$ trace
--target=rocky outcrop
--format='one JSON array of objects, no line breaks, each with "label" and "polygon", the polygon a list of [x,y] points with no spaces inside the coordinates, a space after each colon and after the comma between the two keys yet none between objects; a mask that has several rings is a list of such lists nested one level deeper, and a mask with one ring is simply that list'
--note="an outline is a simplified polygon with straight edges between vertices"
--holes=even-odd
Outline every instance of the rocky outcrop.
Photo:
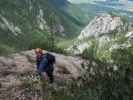
[{"label": "rocky outcrop", "polygon": [[[129,42],[131,41],[132,37],[132,31],[128,32],[129,30],[132,30],[131,26],[128,22],[124,22],[124,19],[120,18],[122,17],[115,16],[108,14],[103,14],[99,16],[97,16],[90,22],[88,26],[87,26],[82,30],[80,35],[79,35],[77,39],[74,43],[74,44],[70,46],[67,50],[68,52],[72,51],[72,53],[77,54],[82,54],[85,49],[89,48],[93,44],[92,41],[98,42],[97,43],[98,48],[107,48],[102,46],[106,45],[105,44],[109,46],[112,44],[116,44],[114,43],[113,43],[117,37],[120,37],[117,35],[125,35],[123,34],[127,33],[125,37],[128,38]],[[114,40],[111,36],[115,34],[116,36]],[[128,44],[129,44],[128,47],[129,45],[130,47],[130,43],[125,43],[127,44],[123,44],[122,47]],[[113,46],[116,47],[116,45]],[[130,26],[130,29],[129,28]]]},{"label": "rocky outcrop", "polygon": [[100,16],[97,16],[90,22],[88,26],[87,26],[82,30],[80,35],[79,35],[78,39],[81,39],[93,36],[97,37],[98,36],[102,34],[109,33],[115,30],[116,29],[118,30],[116,31],[121,31],[121,28],[124,24],[120,17],[112,16],[108,14],[104,14]]},{"label": "rocky outcrop", "polygon": [[37,17],[37,21],[38,27],[42,30],[49,30],[49,26],[47,24],[46,20],[44,18],[44,13],[42,9],[41,10],[40,8],[39,13]]},{"label": "rocky outcrop", "polygon": [[128,32],[125,36],[125,37],[129,38],[129,40],[132,40],[133,38],[133,31]]},{"label": "rocky outcrop", "polygon": [[85,49],[90,47],[92,45],[90,44],[89,44],[85,42],[84,43],[76,44],[76,43],[68,48],[66,50],[71,53],[76,54],[77,54],[77,55],[82,53]]},{"label": "rocky outcrop", "polygon": [[[20,79],[21,78],[29,78],[26,76],[31,75],[36,73],[35,59],[35,55],[33,50],[29,51],[14,54],[10,55],[7,57],[0,57],[0,100],[17,100],[15,99],[19,96],[19,98],[21,98],[22,97],[21,92],[22,92],[21,87],[22,87],[22,83]],[[54,74],[55,76],[55,82],[62,84],[63,80],[65,81],[69,79],[76,79],[81,76],[81,75],[83,72],[82,64],[84,63],[84,60],[78,57],[66,56],[54,53],[52,54],[55,55],[56,59],[55,70]],[[17,99],[18,100],[23,100],[21,99]],[[33,99],[36,100],[40,100],[38,99]],[[28,99],[23,99],[25,100],[27,100]],[[32,96],[33,98],[35,97],[33,96]],[[46,52],[45,50],[44,52]]]},{"label": "rocky outcrop", "polygon": [[37,21],[38,27],[42,30],[46,30],[51,32],[52,31],[54,33],[58,33],[58,32],[62,34],[63,34],[63,33],[65,30],[63,25],[59,24],[59,22],[57,23],[58,22],[54,23],[54,24],[51,29],[50,26],[48,26],[47,22],[44,17],[44,13],[43,9],[40,9],[39,11],[39,15],[37,17]]},{"label": "rocky outcrop", "polygon": [[7,19],[3,16],[0,14],[0,20],[3,22],[0,22],[0,28],[2,28],[4,30],[8,30],[12,32],[14,36],[15,35],[16,36],[22,33],[21,29],[17,26],[16,26],[12,23],[9,21],[7,20],[9,19]]}]

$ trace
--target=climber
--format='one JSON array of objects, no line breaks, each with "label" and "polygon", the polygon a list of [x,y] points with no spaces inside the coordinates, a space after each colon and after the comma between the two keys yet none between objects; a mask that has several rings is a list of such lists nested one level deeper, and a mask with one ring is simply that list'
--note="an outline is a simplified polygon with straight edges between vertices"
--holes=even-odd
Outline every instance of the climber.
[{"label": "climber", "polygon": [[49,80],[49,83],[53,83],[54,79],[53,75],[54,67],[53,66],[55,62],[55,56],[51,55],[53,54],[47,53],[43,53],[43,50],[41,48],[37,48],[35,49],[36,59],[37,71],[39,75],[40,75],[42,79],[47,80]]}]

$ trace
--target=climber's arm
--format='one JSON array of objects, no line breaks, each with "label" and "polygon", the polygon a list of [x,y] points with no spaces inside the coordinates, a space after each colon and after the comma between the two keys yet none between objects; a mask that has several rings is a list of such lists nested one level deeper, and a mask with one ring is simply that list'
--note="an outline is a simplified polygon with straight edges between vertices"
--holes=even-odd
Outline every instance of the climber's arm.
[{"label": "climber's arm", "polygon": [[38,67],[38,72],[41,73],[46,71],[46,69],[48,62],[46,58],[44,58],[40,63]]},{"label": "climber's arm", "polygon": [[43,78],[45,79],[43,80],[48,80],[47,73],[46,74],[46,69],[48,62],[49,61],[45,58],[40,62],[38,72],[38,74],[39,72],[42,77]]}]

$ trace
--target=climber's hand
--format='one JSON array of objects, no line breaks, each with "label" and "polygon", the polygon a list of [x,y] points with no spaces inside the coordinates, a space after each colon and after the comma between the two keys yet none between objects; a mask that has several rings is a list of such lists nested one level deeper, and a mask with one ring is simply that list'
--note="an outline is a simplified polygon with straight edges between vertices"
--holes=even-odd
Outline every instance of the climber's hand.
[{"label": "climber's hand", "polygon": [[45,72],[43,72],[42,75],[43,79],[47,81],[48,79],[47,73]]}]

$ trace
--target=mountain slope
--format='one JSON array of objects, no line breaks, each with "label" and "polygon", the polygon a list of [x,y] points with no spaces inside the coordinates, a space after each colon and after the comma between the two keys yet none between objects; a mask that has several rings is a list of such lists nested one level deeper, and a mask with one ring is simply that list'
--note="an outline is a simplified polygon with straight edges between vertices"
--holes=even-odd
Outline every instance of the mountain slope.
[{"label": "mountain slope", "polygon": [[[81,24],[81,22],[79,21],[66,11],[67,7],[67,6],[71,5],[70,3],[66,1],[58,0],[58,2],[53,0],[37,0],[39,1],[33,0],[22,0],[24,1],[16,0],[13,1],[9,0],[1,0],[0,3],[0,45],[1,53],[3,50],[8,51],[13,51],[17,49],[26,49],[31,48],[31,46],[33,44],[38,44],[34,42],[38,42],[42,45],[43,45],[47,44],[46,40],[48,37],[49,32],[54,32],[57,37],[60,36],[72,36],[74,33],[74,35],[79,32]],[[64,10],[60,10],[63,9],[64,7]],[[36,46],[32,46],[33,47],[35,47]]]}]

